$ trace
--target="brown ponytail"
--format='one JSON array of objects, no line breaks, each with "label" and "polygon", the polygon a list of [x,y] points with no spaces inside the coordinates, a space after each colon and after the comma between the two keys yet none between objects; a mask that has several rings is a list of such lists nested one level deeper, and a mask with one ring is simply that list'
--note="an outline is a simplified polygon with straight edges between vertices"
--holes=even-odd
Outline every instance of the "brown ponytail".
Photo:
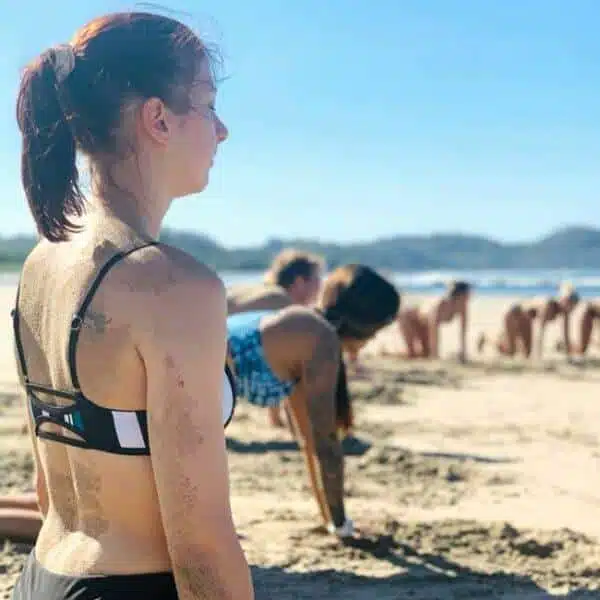
[{"label": "brown ponytail", "polygon": [[60,88],[66,83],[57,81],[55,69],[55,52],[51,49],[40,56],[37,61],[27,67],[21,81],[17,102],[17,122],[22,135],[21,174],[24,190],[39,232],[51,242],[68,240],[68,234],[80,230],[68,217],[82,214],[84,200],[78,184],[78,171],[76,165],[76,144],[64,110],[64,93]]},{"label": "brown ponytail", "polygon": [[347,383],[347,375],[345,362],[342,357],[340,363],[335,394],[336,420],[338,429],[345,435],[351,431],[354,425],[352,402]]}]

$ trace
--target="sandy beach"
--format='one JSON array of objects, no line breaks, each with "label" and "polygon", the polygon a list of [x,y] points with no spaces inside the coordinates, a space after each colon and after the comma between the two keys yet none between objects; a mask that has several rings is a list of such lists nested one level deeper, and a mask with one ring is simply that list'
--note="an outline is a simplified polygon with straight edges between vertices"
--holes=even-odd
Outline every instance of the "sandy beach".
[{"label": "sandy beach", "polygon": [[[558,322],[548,328],[545,360],[499,359],[489,347],[482,356],[476,355],[475,340],[482,330],[494,336],[499,326],[502,308],[514,298],[473,298],[469,364],[463,366],[451,357],[457,350],[457,326],[445,326],[442,335],[442,360],[425,364],[375,356],[376,351],[402,349],[393,329],[383,332],[365,351],[364,361],[370,376],[350,382],[356,404],[356,434],[361,443],[348,448],[347,467],[348,513],[365,533],[361,542],[350,546],[340,544],[316,528],[316,509],[309,492],[302,458],[287,432],[266,428],[266,413],[241,401],[232,426],[227,430],[235,521],[252,568],[257,599],[434,600],[503,598],[532,600],[560,596],[571,599],[600,598],[600,349],[597,343],[584,363],[571,365],[553,349],[561,333]],[[28,437],[21,432],[23,410],[16,381],[9,316],[15,290],[0,287],[0,312],[4,334],[0,349],[0,493],[24,491],[29,485],[32,470]],[[0,598],[6,598],[29,548],[6,542],[0,555]]]}]

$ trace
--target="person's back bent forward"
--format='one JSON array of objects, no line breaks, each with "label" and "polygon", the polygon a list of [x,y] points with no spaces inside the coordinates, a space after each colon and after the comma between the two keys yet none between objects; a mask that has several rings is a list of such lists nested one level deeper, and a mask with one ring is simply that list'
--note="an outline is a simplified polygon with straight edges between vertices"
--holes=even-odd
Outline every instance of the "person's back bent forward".
[{"label": "person's back bent forward", "polygon": [[[97,19],[78,32],[71,44],[46,51],[24,71],[16,110],[23,139],[22,172],[24,187],[42,239],[24,264],[14,315],[15,340],[19,367],[26,393],[37,475],[37,493],[44,520],[36,544],[14,589],[13,599],[47,600],[88,599],[252,599],[250,574],[232,521],[223,426],[233,413],[232,392],[226,370],[226,304],[224,287],[214,273],[181,251],[157,243],[160,224],[173,198],[201,191],[206,185],[214,154],[228,133],[214,111],[215,91],[210,68],[210,54],[195,35],[181,23],[165,17],[143,13],[120,13]],[[76,148],[91,160],[93,193],[85,208],[77,185]]]}]

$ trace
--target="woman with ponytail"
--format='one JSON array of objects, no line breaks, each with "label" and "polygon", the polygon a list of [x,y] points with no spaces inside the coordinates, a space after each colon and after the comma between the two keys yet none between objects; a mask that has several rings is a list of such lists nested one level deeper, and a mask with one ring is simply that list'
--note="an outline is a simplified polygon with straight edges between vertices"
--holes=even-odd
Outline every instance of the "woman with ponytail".
[{"label": "woman with ponytail", "polygon": [[321,298],[316,309],[292,306],[275,311],[246,312],[227,317],[230,364],[239,394],[252,404],[262,407],[285,407],[297,440],[304,454],[311,486],[323,523],[331,533],[343,537],[353,536],[352,522],[346,515],[344,504],[344,480],[342,439],[352,429],[353,417],[342,355],[343,351],[358,351],[382,328],[394,321],[399,308],[400,298],[394,286],[369,267],[355,264],[340,267],[332,272],[324,283]]},{"label": "woman with ponytail", "polygon": [[[204,190],[218,146],[228,134],[216,113],[215,54],[190,28],[172,18],[145,12],[122,12],[96,18],[77,32],[70,43],[46,50],[24,69],[18,93],[17,120],[22,139],[22,184],[40,239],[23,266],[13,315],[15,347],[33,447],[40,534],[13,591],[13,600],[223,599],[250,600],[253,596],[249,570],[234,528],[230,506],[224,428],[233,412],[233,381],[226,365],[226,302],[224,286],[216,274],[187,254],[158,241],[161,224],[173,200]],[[32,504],[21,497],[3,505],[15,518],[2,521],[11,535],[33,535],[36,522]],[[85,159],[89,168],[89,192],[85,196],[79,182],[78,159]],[[35,518],[21,520],[20,507]]]}]

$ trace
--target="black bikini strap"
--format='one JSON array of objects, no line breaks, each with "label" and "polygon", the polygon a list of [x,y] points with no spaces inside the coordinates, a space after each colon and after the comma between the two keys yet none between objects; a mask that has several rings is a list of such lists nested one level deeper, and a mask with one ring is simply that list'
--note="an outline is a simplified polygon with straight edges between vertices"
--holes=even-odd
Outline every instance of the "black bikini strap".
[{"label": "black bikini strap", "polygon": [[118,252],[107,261],[100,270],[93,281],[77,312],[75,314],[71,323],[71,330],[69,338],[68,353],[68,364],[72,383],[76,390],[80,390],[80,385],[77,374],[76,367],[76,350],[80,332],[86,312],[89,307],[98,288],[105,277],[111,268],[120,261],[134,252],[141,249],[157,245],[158,241],[153,241],[143,245],[135,247],[125,252]]},{"label": "black bikini strap", "polygon": [[21,372],[25,382],[28,383],[28,374],[24,350],[21,339],[19,324],[20,323],[19,316],[19,302],[21,282],[19,279],[16,295],[15,305],[11,313],[13,321],[14,338],[19,360]]},{"label": "black bikini strap", "polygon": [[232,406],[231,411],[225,423],[224,424],[224,428],[228,428],[227,427],[233,418],[235,412],[237,399],[237,389],[234,375],[231,370],[229,366],[226,361],[225,366],[225,370],[226,376],[230,386],[232,397]]}]

